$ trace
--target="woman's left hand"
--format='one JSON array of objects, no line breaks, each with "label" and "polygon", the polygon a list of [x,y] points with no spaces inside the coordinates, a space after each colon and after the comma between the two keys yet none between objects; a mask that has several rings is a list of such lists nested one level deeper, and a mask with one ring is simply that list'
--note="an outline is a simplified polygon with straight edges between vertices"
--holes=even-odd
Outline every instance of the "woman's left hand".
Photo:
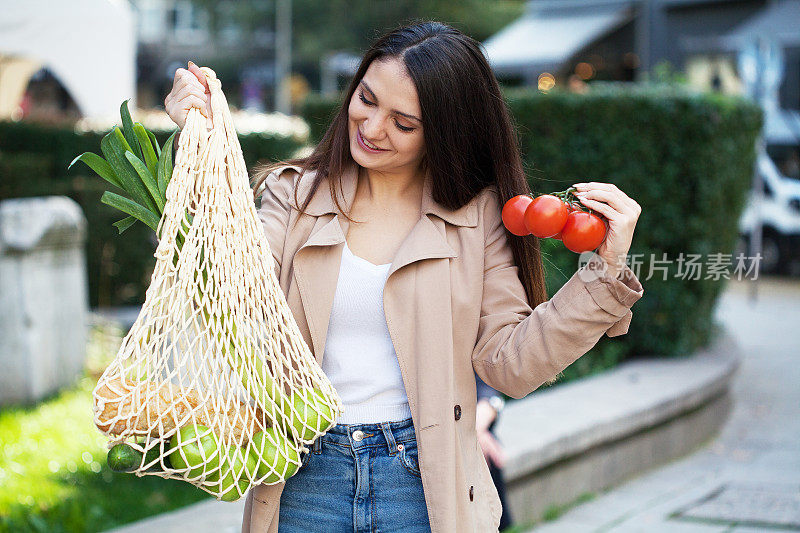
[{"label": "woman's left hand", "polygon": [[612,277],[617,277],[622,270],[631,245],[634,229],[641,211],[641,206],[623,192],[614,184],[598,182],[587,182],[572,185],[577,189],[576,195],[585,206],[603,215],[608,221],[608,229],[605,241],[597,248],[597,254],[603,258]]}]

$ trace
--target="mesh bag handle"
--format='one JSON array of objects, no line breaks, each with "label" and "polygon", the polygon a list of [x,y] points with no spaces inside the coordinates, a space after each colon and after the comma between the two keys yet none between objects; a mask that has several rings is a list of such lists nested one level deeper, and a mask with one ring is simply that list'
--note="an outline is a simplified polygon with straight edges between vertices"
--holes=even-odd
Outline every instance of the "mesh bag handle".
[{"label": "mesh bag handle", "polygon": [[280,483],[295,473],[300,465],[300,453],[329,428],[342,411],[341,400],[304,341],[276,277],[273,258],[256,211],[242,152],[221,85],[213,70],[201,66],[210,88],[213,127],[209,130],[199,108],[190,108],[179,142],[173,174],[166,190],[166,204],[158,229],[159,242],[155,253],[156,263],[142,309],[114,359],[102,375],[93,391],[95,426],[110,437],[109,446],[124,443],[134,460],[133,473],[185,480],[220,499],[231,501],[241,498],[252,485]]}]

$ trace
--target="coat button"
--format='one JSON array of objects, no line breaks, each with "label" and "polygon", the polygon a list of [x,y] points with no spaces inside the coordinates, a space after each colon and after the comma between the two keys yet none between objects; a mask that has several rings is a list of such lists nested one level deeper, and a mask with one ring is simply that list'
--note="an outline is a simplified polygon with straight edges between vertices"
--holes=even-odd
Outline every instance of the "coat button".
[{"label": "coat button", "polygon": [[457,404],[457,405],[454,406],[454,414],[455,420],[459,420],[461,417],[461,406]]},{"label": "coat button", "polygon": [[470,501],[473,501],[474,497],[474,487],[470,485],[469,494]]}]

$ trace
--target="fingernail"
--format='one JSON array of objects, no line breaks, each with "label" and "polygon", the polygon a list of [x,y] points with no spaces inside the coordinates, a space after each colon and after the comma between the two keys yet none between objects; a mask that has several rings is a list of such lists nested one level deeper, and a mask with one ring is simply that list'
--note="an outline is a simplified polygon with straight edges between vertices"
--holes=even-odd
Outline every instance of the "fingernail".
[{"label": "fingernail", "polygon": [[192,61],[188,61],[189,66],[194,66],[192,65],[196,66]]}]

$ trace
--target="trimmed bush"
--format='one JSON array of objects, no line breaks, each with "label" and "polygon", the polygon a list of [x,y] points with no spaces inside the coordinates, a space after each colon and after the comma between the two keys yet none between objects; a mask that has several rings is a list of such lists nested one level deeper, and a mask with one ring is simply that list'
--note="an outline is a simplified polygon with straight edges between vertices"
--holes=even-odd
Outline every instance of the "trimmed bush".
[{"label": "trimmed bush", "polygon": [[307,95],[300,107],[300,113],[309,126],[309,142],[315,145],[319,142],[333,119],[338,109],[339,104],[344,96],[343,92],[338,98],[323,97],[319,92],[312,92]]},{"label": "trimmed bush", "polygon": [[[90,306],[138,305],[143,302],[155,262],[154,256],[156,241],[152,231],[142,224],[136,223],[121,236],[112,224],[125,215],[99,201],[108,184],[80,162],[67,172],[67,167],[76,156],[87,151],[101,155],[100,142],[105,132],[78,132],[66,127],[52,127],[33,123],[0,121],[0,199],[50,195],[67,195],[80,204],[88,221],[87,266],[89,284]],[[252,133],[238,137],[248,169],[258,162],[290,157],[303,144],[293,137],[267,133]],[[164,143],[173,131],[154,131],[159,143]]]},{"label": "trimmed bush", "polygon": [[[762,123],[761,110],[744,98],[694,92],[672,85],[591,85],[592,90],[584,95],[554,90],[546,94],[530,89],[507,89],[504,94],[518,129],[525,164],[533,192],[542,193],[562,190],[577,182],[597,181],[613,183],[642,206],[630,253],[630,263],[645,288],[645,295],[634,307],[634,317],[628,335],[616,338],[603,337],[595,348],[566,370],[565,378],[590,374],[614,365],[621,359],[635,355],[685,355],[708,343],[714,331],[713,309],[727,279],[709,277],[706,267],[713,254],[730,254],[729,276],[733,278],[736,259],[733,255],[738,235],[738,223],[750,185],[755,161],[755,147]],[[542,241],[548,291],[551,295],[578,269],[578,256],[566,250],[558,240],[546,239]],[[332,114],[339,101],[315,96],[303,110],[311,125]],[[682,279],[678,272],[680,255],[700,254],[703,265],[700,279]],[[651,274],[652,258],[661,261],[666,253],[665,274],[658,270]],[[318,140],[324,130],[312,126],[312,136]]]}]

